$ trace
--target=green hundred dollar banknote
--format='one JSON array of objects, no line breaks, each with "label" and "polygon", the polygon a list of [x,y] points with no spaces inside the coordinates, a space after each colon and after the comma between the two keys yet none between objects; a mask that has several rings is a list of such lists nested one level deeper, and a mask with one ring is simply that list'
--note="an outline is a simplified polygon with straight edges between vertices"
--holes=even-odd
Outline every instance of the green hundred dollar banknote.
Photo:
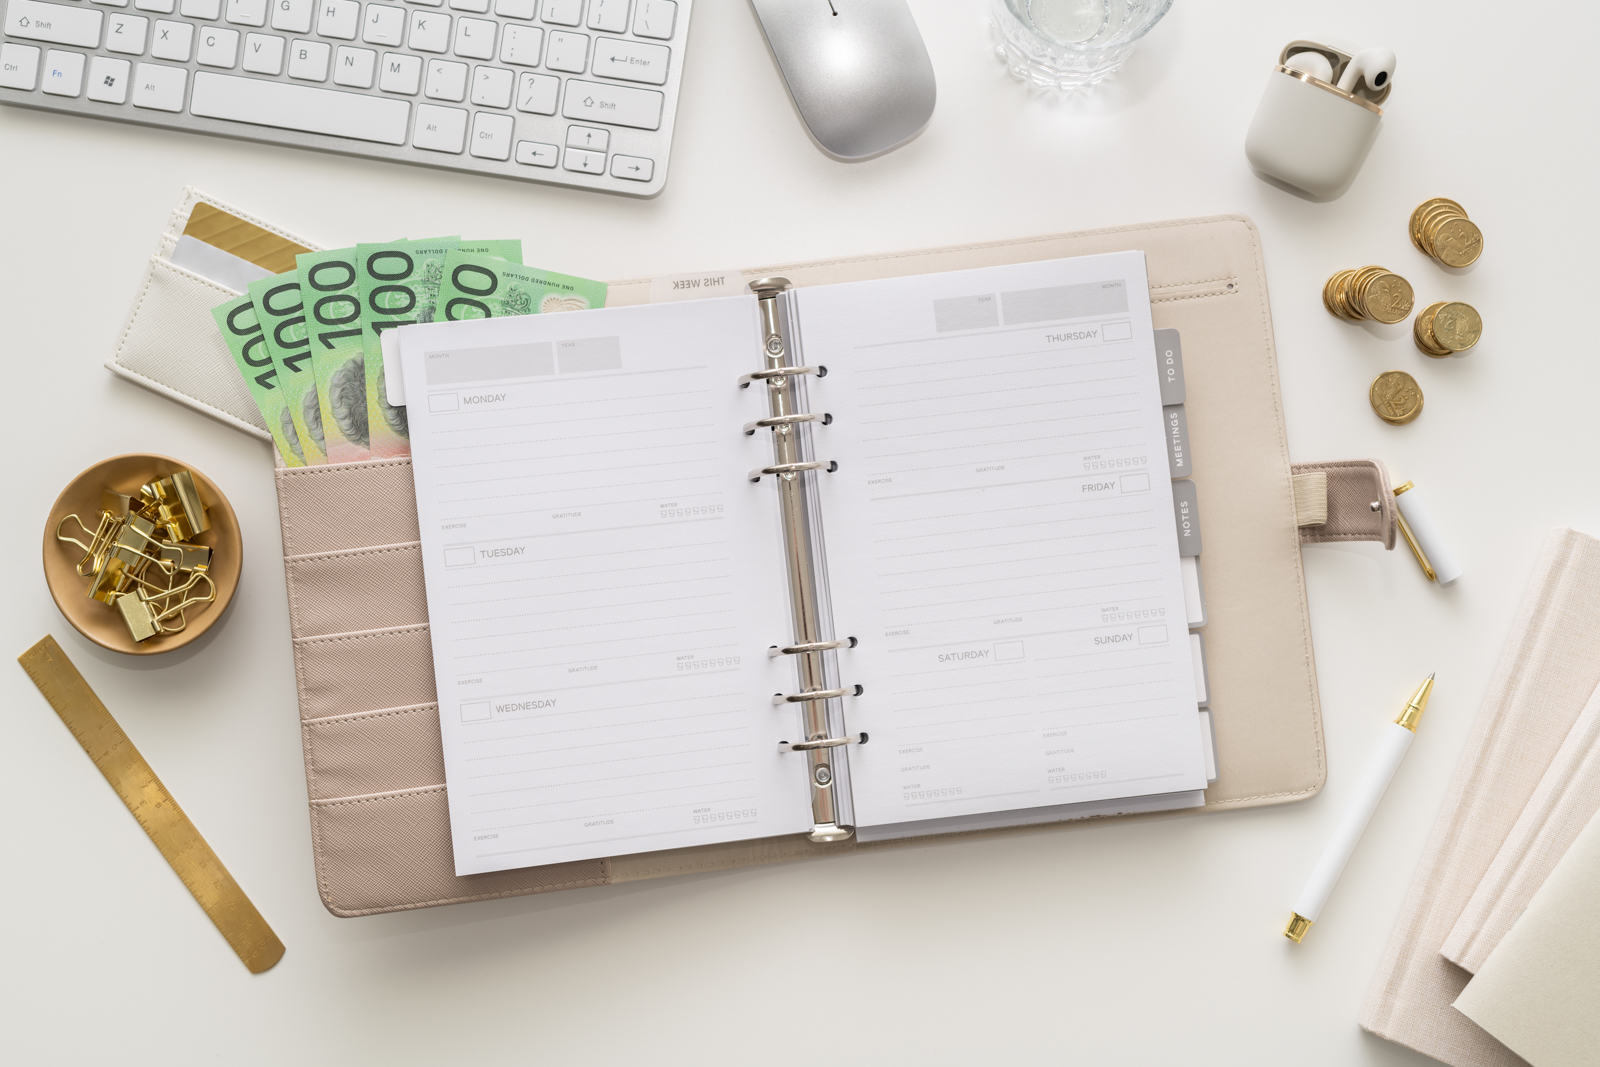
[{"label": "green hundred dollar banknote", "polygon": [[446,255],[443,266],[444,277],[439,296],[441,319],[451,321],[476,318],[503,317],[582,309],[603,306],[607,290],[606,284],[516,264],[491,256],[457,250]]},{"label": "green hundred dollar banknote", "polygon": [[[409,431],[404,408],[388,404],[380,337],[385,330],[399,326],[432,321],[447,252],[461,246],[458,236],[356,245],[363,353],[365,362],[370,448],[373,457],[388,458],[409,455]],[[467,247],[520,261],[520,240],[472,242]]]},{"label": "green hundred dollar banknote", "polygon": [[284,410],[288,413],[307,465],[324,464],[327,459],[319,397],[317,391],[298,273],[291,270],[271,278],[250,282],[247,292],[254,304],[264,343],[276,369],[278,386],[283,395]]},{"label": "green hundred dollar banknote", "polygon": [[348,248],[299,254],[296,259],[329,463],[355,462],[371,458],[366,372],[362,336],[356,248]]},{"label": "green hundred dollar banknote", "polygon": [[303,467],[306,463],[296,429],[284,403],[284,394],[278,387],[276,367],[266,346],[252,299],[245,295],[213,308],[212,315],[225,342],[232,355],[286,465],[290,467]]}]

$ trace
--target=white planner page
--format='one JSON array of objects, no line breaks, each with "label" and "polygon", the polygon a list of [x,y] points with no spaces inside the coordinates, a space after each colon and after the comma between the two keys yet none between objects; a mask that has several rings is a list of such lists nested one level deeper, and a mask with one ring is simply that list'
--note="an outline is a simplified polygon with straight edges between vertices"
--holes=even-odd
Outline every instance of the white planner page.
[{"label": "white planner page", "polygon": [[817,438],[820,457],[837,460],[838,470],[820,477],[835,625],[860,643],[840,656],[842,679],[864,689],[846,704],[850,728],[870,734],[850,755],[857,825],[864,827],[1183,792],[1196,804],[1206,783],[1142,253],[1132,252],[801,290],[796,299],[803,358],[828,370],[809,386],[811,407],[833,415]]},{"label": "white planner page", "polygon": [[792,663],[768,659],[766,649],[789,638],[782,546],[770,478],[751,486],[746,473],[771,461],[770,441],[741,434],[749,404],[736,379],[761,363],[755,298],[743,298],[424,325],[399,331],[457,874],[465,874],[798,832],[812,827],[804,761],[777,748],[794,734],[794,714],[772,707],[772,694],[794,687]]}]

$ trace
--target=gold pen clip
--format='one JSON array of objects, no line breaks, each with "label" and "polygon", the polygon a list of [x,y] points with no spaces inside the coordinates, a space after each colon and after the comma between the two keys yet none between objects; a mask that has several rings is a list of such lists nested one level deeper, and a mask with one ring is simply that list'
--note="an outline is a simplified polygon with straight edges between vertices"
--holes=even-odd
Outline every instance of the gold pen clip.
[{"label": "gold pen clip", "polygon": [[[1399,530],[1421,567],[1428,581],[1437,581],[1436,573],[1397,505],[1396,516]],[[1396,498],[1413,487],[1415,482],[1409,480],[1401,485],[1394,488],[1393,494]]]}]

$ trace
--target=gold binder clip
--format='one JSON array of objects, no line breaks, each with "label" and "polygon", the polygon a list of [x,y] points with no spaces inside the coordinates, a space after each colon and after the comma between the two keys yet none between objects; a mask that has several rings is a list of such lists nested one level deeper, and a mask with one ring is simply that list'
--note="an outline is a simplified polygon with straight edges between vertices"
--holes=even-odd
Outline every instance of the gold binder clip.
[{"label": "gold binder clip", "polygon": [[141,491],[141,498],[148,494],[152,501],[153,519],[175,541],[187,541],[210,528],[205,506],[189,471],[181,470],[170,476],[158,479],[146,485]]},{"label": "gold binder clip", "polygon": [[160,555],[162,559],[173,566],[179,571],[188,573],[208,567],[211,559],[211,549],[206,546],[169,541],[162,541],[160,547]]},{"label": "gold binder clip", "polygon": [[[64,516],[58,524],[55,531],[58,541],[75,545],[85,550],[85,557],[75,566],[75,572],[81,577],[90,577],[100,569],[106,554],[120,530],[121,521],[107,512],[102,512],[97,528],[92,533],[76,513]],[[91,536],[88,544],[62,532],[67,519],[74,521],[82,532]]]},{"label": "gold binder clip", "polygon": [[[154,596],[142,589],[124,593],[115,598],[115,604],[129,629],[135,642],[141,642],[157,635],[181,632],[186,627],[185,609],[196,604],[209,603],[215,600],[216,588],[203,566],[183,585]],[[209,586],[207,595],[190,597],[173,606],[168,603],[171,599],[186,593],[202,580]],[[170,625],[169,620],[178,619],[177,625]]]}]

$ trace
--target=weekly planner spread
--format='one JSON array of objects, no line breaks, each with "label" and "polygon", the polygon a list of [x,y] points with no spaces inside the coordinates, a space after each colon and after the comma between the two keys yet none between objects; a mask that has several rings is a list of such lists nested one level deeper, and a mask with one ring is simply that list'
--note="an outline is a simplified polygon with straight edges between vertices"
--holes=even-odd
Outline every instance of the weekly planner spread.
[{"label": "weekly planner spread", "polygon": [[[816,419],[803,422],[817,507],[809,550],[844,695],[835,700],[854,742],[837,752],[842,809],[862,839],[1200,804],[1207,779],[1143,255],[1133,252],[788,291],[783,302],[795,363],[818,368],[803,386]],[[769,434],[740,432],[766,414],[758,389],[740,389],[739,377],[762,368],[762,326],[754,295],[402,328],[391,342],[407,405],[457,874],[805,832],[813,826],[804,756],[782,745],[800,739],[796,709],[773,698],[793,690],[791,594],[774,477],[751,478],[774,460]]]}]

